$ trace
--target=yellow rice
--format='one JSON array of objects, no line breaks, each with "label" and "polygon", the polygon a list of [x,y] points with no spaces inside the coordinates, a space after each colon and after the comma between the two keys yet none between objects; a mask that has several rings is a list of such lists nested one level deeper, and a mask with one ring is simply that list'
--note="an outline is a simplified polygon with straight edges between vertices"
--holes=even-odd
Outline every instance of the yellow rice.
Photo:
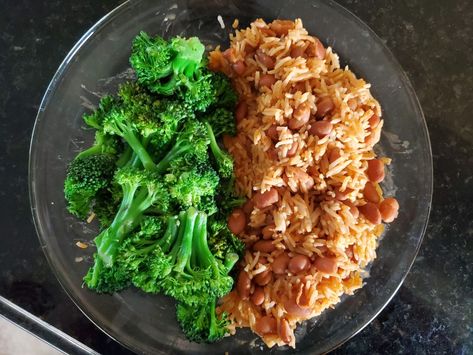
[{"label": "yellow rice", "polygon": [[[248,115],[238,123],[238,136],[226,140],[225,145],[235,160],[236,190],[249,199],[258,191],[262,192],[278,186],[280,199],[276,206],[269,211],[254,208],[249,219],[249,224],[254,230],[266,226],[267,214],[271,214],[275,227],[272,239],[277,249],[271,253],[253,252],[248,248],[240,266],[251,278],[267,269],[276,256],[285,251],[291,256],[297,253],[313,258],[329,254],[337,258],[338,272],[331,274],[319,272],[314,266],[301,274],[273,275],[272,281],[264,287],[265,300],[261,306],[256,306],[249,300],[242,300],[236,290],[225,296],[218,311],[227,313],[231,321],[230,332],[234,333],[237,327],[248,327],[257,332],[256,322],[265,315],[276,318],[279,330],[281,319],[286,319],[293,331],[301,321],[315,317],[328,308],[333,308],[344,294],[351,294],[362,286],[363,271],[376,256],[377,241],[383,230],[383,224],[373,225],[361,215],[355,217],[346,204],[335,199],[335,187],[348,193],[348,198],[355,206],[364,205],[363,189],[368,179],[366,173],[367,161],[374,158],[373,146],[378,140],[383,121],[376,127],[374,142],[364,142],[370,133],[368,120],[374,113],[381,117],[381,108],[370,92],[370,84],[356,77],[347,67],[340,69],[339,58],[330,47],[326,48],[325,58],[292,58],[289,54],[291,46],[304,45],[315,40],[303,27],[301,20],[297,19],[294,27],[286,36],[278,37],[262,30],[270,27],[260,18],[245,29],[238,30],[230,37],[234,60],[243,60],[247,68],[242,76],[236,76],[218,47],[209,57],[209,67],[229,75],[241,99],[248,103]],[[306,101],[315,114],[317,100],[328,95],[336,105],[329,118],[334,130],[323,139],[309,134],[307,127],[292,131],[286,127],[294,109]],[[294,316],[285,309],[284,300],[304,291],[309,303],[308,312],[303,316]],[[245,50],[249,46],[262,49],[276,60],[274,69],[269,70],[251,56],[246,55]],[[276,144],[279,159],[273,160],[267,154],[273,142],[264,132],[275,123],[278,127],[279,140]],[[315,186],[307,192],[297,183],[297,171],[307,171],[312,167]],[[277,80],[271,88],[255,89],[264,73],[274,74]],[[268,347],[286,344],[277,333],[260,335]],[[248,229],[239,236],[250,246],[262,237]],[[329,164],[325,154],[334,147],[340,148],[340,157]],[[291,157],[285,156],[294,142],[298,142],[297,153]],[[290,90],[298,82],[303,82],[305,91]],[[357,108],[353,111],[348,104],[349,99],[356,100]],[[258,262],[261,257],[267,258],[267,266]],[[291,334],[290,346],[295,347],[295,337]],[[383,158],[385,163],[391,162],[388,158]],[[381,189],[376,186],[381,199]]]}]

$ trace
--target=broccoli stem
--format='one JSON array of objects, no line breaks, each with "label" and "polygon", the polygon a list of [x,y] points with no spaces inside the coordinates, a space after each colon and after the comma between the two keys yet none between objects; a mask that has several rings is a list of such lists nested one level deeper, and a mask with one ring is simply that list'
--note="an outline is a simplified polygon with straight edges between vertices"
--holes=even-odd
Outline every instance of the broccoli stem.
[{"label": "broccoli stem", "polygon": [[134,132],[125,125],[121,125],[122,129],[123,137],[125,140],[131,147],[135,153],[139,158],[145,169],[150,170],[154,169],[156,166],[148,152],[143,145]]},{"label": "broccoli stem", "polygon": [[185,219],[185,223],[183,227],[184,231],[181,240],[179,244],[179,248],[175,265],[174,270],[179,272],[183,272],[191,257],[192,251],[192,245],[194,229],[195,222],[198,215],[197,210],[192,207],[187,210]]},{"label": "broccoli stem", "polygon": [[94,288],[97,286],[99,278],[103,268],[103,263],[100,257],[95,256],[94,259],[94,264],[91,277],[87,279],[87,284],[89,288]]},{"label": "broccoli stem", "polygon": [[84,150],[77,155],[75,159],[83,158],[91,155],[100,154],[102,153],[102,146],[99,144],[95,145],[94,145],[89,148],[85,150]]},{"label": "broccoli stem", "polygon": [[119,158],[116,163],[117,167],[119,168],[123,167],[134,157],[133,155],[133,151],[129,145],[127,145],[124,151]]},{"label": "broccoli stem", "polygon": [[140,223],[142,213],[152,204],[153,200],[149,193],[148,189],[143,187],[138,191],[137,185],[136,187],[124,188],[123,199],[116,216],[110,226],[99,234],[95,240],[98,252],[98,254],[103,261],[105,266],[109,267],[113,265],[113,260],[116,254],[120,244],[124,237]]},{"label": "broccoli stem", "polygon": [[164,253],[168,253],[168,252],[175,241],[177,236],[177,226],[176,219],[173,215],[173,217],[169,217],[168,220],[167,228],[163,236],[158,242],[158,244]]},{"label": "broccoli stem", "polygon": [[163,173],[169,166],[171,162],[186,152],[191,149],[191,146],[186,144],[181,144],[177,143],[164,157],[155,167],[155,171],[159,174]]}]

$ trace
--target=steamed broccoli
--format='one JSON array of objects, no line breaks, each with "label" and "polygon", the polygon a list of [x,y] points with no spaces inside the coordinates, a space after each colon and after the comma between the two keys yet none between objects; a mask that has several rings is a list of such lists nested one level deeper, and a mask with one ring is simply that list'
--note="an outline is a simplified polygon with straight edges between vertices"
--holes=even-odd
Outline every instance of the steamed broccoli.
[{"label": "steamed broccoli", "polygon": [[89,155],[79,156],[72,161],[69,166],[67,172],[67,176],[64,185],[64,191],[67,202],[67,207],[69,212],[82,219],[86,218],[98,194],[109,186],[115,169],[115,160],[113,156],[105,154]]},{"label": "steamed broccoli", "polygon": [[172,95],[183,81],[193,81],[195,73],[202,66],[202,60],[205,48],[201,42],[195,37],[187,39],[176,37],[169,41],[165,40],[159,36],[152,38],[143,31],[133,40],[132,52],[130,59],[130,63],[136,73],[138,82],[149,88],[151,91],[165,95]]}]

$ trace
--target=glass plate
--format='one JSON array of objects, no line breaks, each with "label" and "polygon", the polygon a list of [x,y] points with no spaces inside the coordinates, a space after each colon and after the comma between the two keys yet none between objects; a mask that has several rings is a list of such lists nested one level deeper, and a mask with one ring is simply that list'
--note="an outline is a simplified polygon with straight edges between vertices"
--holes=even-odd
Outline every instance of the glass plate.
[{"label": "glass plate", "polygon": [[[131,41],[140,30],[169,37],[175,35],[198,36],[208,45],[227,44],[232,22],[237,17],[243,26],[259,17],[269,20],[277,18],[301,18],[306,28],[339,54],[342,65],[348,65],[358,75],[372,84],[372,92],[382,105],[385,124],[379,150],[393,159],[383,187],[387,195],[395,195],[401,206],[399,218],[388,227],[377,251],[378,257],[373,263],[364,287],[321,316],[300,326],[297,331],[297,352],[324,353],[338,346],[365,327],[383,308],[397,291],[413,263],[421,242],[428,218],[432,192],[432,160],[427,129],[420,106],[410,83],[400,66],[380,39],[355,16],[335,3],[328,1],[301,1],[275,0],[271,1],[185,0],[163,1],[139,0],[126,2],[104,17],[83,36],[67,56],[50,83],[39,110],[31,143],[30,160],[30,192],[33,215],[41,244],[53,270],[64,288],[76,304],[95,324],[112,337],[135,351],[150,353],[228,353],[239,354],[269,352],[259,339],[247,329],[239,330],[236,335],[212,345],[189,343],[176,324],[173,301],[163,296],[152,296],[133,290],[111,295],[98,295],[82,287],[82,278],[90,265],[93,248],[81,249],[74,244],[78,241],[91,241],[97,233],[96,226],[80,222],[67,213],[63,193],[63,184],[67,164],[77,152],[92,141],[92,132],[83,130],[82,114],[99,100],[95,94],[114,90],[117,83],[132,75],[128,63]],[[294,351],[284,347],[271,349],[270,353]],[[222,29],[217,19],[219,14],[226,26]]]}]

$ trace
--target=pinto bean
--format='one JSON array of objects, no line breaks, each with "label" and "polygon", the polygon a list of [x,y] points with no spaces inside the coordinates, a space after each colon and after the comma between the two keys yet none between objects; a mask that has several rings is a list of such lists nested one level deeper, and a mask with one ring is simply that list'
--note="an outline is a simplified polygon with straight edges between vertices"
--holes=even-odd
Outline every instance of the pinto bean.
[{"label": "pinto bean", "polygon": [[232,64],[232,68],[236,74],[240,76],[244,74],[246,70],[246,66],[244,62],[241,60],[239,60]]},{"label": "pinto bean", "polygon": [[310,105],[306,102],[297,107],[294,111],[292,116],[290,120],[289,118],[288,125],[288,127],[293,130],[297,130],[304,126],[309,120],[310,116]]},{"label": "pinto bean", "polygon": [[275,318],[271,316],[264,316],[257,320],[255,324],[255,330],[258,334],[262,335],[271,334],[276,334],[277,332],[277,322]]},{"label": "pinto bean", "polygon": [[379,207],[380,212],[382,218],[384,222],[389,223],[393,221],[398,215],[399,205],[398,201],[395,198],[389,197],[382,201]]},{"label": "pinto bean", "polygon": [[262,49],[257,49],[255,55],[259,62],[263,64],[266,68],[270,70],[274,68],[275,64],[275,60],[270,56],[264,53]]},{"label": "pinto bean", "polygon": [[317,110],[316,115],[319,119],[323,117],[332,111],[335,107],[334,103],[330,97],[324,97],[319,100],[318,100],[316,104]]},{"label": "pinto bean", "polygon": [[345,205],[349,206],[350,212],[355,219],[359,217],[359,211],[357,207],[350,201],[344,201]]},{"label": "pinto bean", "polygon": [[293,45],[291,48],[290,55],[293,58],[301,57],[303,56],[305,52],[305,48],[301,46],[297,46]]},{"label": "pinto bean", "polygon": [[[337,147],[333,147],[328,153],[328,160],[329,164],[333,163],[335,161],[339,158],[341,157],[340,149]],[[321,121],[319,122],[323,122],[325,121]]]},{"label": "pinto bean", "polygon": [[380,182],[384,180],[385,174],[384,168],[384,164],[381,160],[377,159],[368,160],[367,175],[370,180],[371,181],[376,182]]},{"label": "pinto bean", "polygon": [[235,112],[235,117],[237,122],[240,122],[247,117],[248,111],[248,106],[246,102],[245,101],[241,101],[237,104]]},{"label": "pinto bean", "polygon": [[229,47],[231,48],[226,49],[222,54],[225,59],[229,62],[232,63],[234,63],[236,59],[235,58],[235,54],[233,48]]},{"label": "pinto bean", "polygon": [[274,20],[273,22],[269,24],[269,27],[279,36],[287,35],[289,30],[293,29],[294,27],[294,22],[287,20]]},{"label": "pinto bean", "polygon": [[275,226],[274,224],[270,224],[270,225],[265,226],[262,231],[263,239],[271,239],[272,236],[274,232]]},{"label": "pinto bean", "polygon": [[375,186],[372,182],[367,182],[363,191],[363,195],[366,201],[371,202],[376,204],[379,203],[380,199],[378,192]]},{"label": "pinto bean", "polygon": [[250,199],[244,203],[244,204],[242,208],[245,213],[245,214],[250,215],[252,212],[254,208],[254,202]]},{"label": "pinto bean", "polygon": [[332,274],[336,272],[338,268],[337,261],[338,260],[334,257],[319,257],[315,259],[314,264],[316,268],[320,271],[324,273]]},{"label": "pinto bean", "polygon": [[308,316],[312,313],[311,312],[310,308],[302,307],[298,305],[294,299],[290,298],[284,302],[284,307],[287,313],[292,316],[299,317],[303,317],[303,318]]},{"label": "pinto bean", "polygon": [[277,125],[272,125],[266,130],[266,134],[272,141],[277,142],[279,139],[279,134],[277,129]]},{"label": "pinto bean", "polygon": [[312,124],[311,123],[311,127],[309,131],[310,134],[318,136],[320,138],[322,138],[331,133],[333,126],[331,122],[324,120],[322,121],[317,121]]},{"label": "pinto bean", "polygon": [[260,240],[253,244],[253,250],[256,251],[267,253],[271,253],[272,251],[276,250],[276,246],[273,244],[272,240]]},{"label": "pinto bean", "polygon": [[261,287],[257,286],[254,291],[250,298],[251,301],[257,306],[261,305],[264,301],[265,297],[264,296],[264,289]]},{"label": "pinto bean", "polygon": [[378,208],[375,203],[368,202],[367,204],[358,207],[359,210],[364,216],[368,221],[374,224],[380,224],[382,218],[380,212]]},{"label": "pinto bean", "polygon": [[375,112],[369,119],[369,124],[371,128],[372,129],[376,128],[380,122],[380,118]]},{"label": "pinto bean", "polygon": [[291,342],[291,337],[292,331],[287,320],[285,319],[281,319],[279,326],[279,335],[282,341],[287,344]]},{"label": "pinto bean", "polygon": [[268,270],[262,272],[256,275],[254,278],[255,283],[260,286],[264,286],[266,285],[270,282],[272,278],[272,274],[271,270],[268,269]]},{"label": "pinto bean", "polygon": [[310,266],[310,259],[305,255],[299,254],[291,258],[291,259],[288,265],[288,268],[291,273],[296,274],[308,269]]},{"label": "pinto bean", "polygon": [[273,204],[277,202],[279,198],[278,192],[274,187],[262,193],[260,192],[256,193],[253,197],[253,200],[256,207],[260,209],[271,206]]},{"label": "pinto bean", "polygon": [[291,259],[288,254],[284,252],[274,259],[273,263],[272,264],[272,269],[274,273],[280,275],[286,273],[286,270]]},{"label": "pinto bean", "polygon": [[351,111],[355,111],[357,109],[358,105],[356,99],[349,99],[347,102],[347,104]]},{"label": "pinto bean", "polygon": [[246,272],[242,270],[239,274],[236,287],[237,291],[239,295],[242,300],[248,300],[250,295],[251,281],[247,273],[248,272]]},{"label": "pinto bean", "polygon": [[315,41],[314,43],[310,43],[308,47],[307,46],[306,54],[310,57],[315,57],[321,60],[325,59],[326,50],[325,48],[319,39],[314,37]]},{"label": "pinto bean", "polygon": [[274,75],[268,74],[264,74],[260,76],[259,85],[261,87],[266,87],[271,88],[272,86],[276,81],[276,79]]},{"label": "pinto bean", "polygon": [[233,234],[239,234],[245,229],[246,225],[246,217],[244,212],[242,208],[237,208],[233,210],[228,219],[228,227]]}]

